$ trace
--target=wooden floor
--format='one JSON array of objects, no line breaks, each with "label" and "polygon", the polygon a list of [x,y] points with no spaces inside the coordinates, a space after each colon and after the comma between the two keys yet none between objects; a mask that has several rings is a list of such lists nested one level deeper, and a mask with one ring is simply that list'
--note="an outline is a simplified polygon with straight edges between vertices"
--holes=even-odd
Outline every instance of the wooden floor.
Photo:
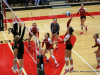
[{"label": "wooden floor", "polygon": [[[68,75],[99,75],[100,73],[100,69],[95,69],[97,65],[95,54],[93,52],[98,49],[96,48],[92,49],[91,46],[92,46],[96,43],[94,43],[93,34],[96,33],[100,33],[100,15],[96,16],[94,16],[94,19],[88,16],[86,19],[85,25],[88,26],[88,31],[86,32],[84,28],[84,33],[83,35],[79,35],[81,31],[80,26],[80,19],[79,17],[73,18],[73,19],[70,25],[74,28],[75,32],[74,30],[74,35],[76,36],[77,40],[74,46],[72,53],[72,59],[73,57],[75,71],[92,71],[88,73],[86,72],[74,72],[66,74]],[[72,14],[77,12],[79,8],[79,6],[75,6],[77,7],[66,8],[56,9],[43,9],[33,10],[16,11],[15,12],[19,18],[35,16],[35,17],[38,16],[44,16],[55,15],[59,15],[66,12],[66,11],[70,11]],[[38,28],[39,26],[40,36],[39,38],[42,42],[42,38],[43,38],[45,33],[48,32],[50,33],[50,26],[51,22],[53,22],[52,18],[47,20],[37,20],[33,21],[33,22],[37,23]],[[60,27],[60,35],[64,35],[66,31],[66,24],[69,18],[61,18],[56,21],[59,23]],[[100,5],[92,5],[88,6],[84,6],[87,10],[87,12],[100,12]],[[12,40],[13,39],[11,33],[10,35],[6,34],[8,33],[5,29],[4,33],[8,40]],[[27,21],[28,22],[24,22],[29,29],[32,25],[32,21]],[[14,16],[14,15],[11,14],[11,12],[7,12],[7,18],[10,18]],[[2,32],[0,32],[1,36],[0,34],[0,39],[5,40],[5,38]],[[60,75],[65,75],[63,74],[65,71],[65,66],[64,66]],[[91,72],[94,71],[99,71],[98,74],[95,72]],[[50,57],[47,53],[48,58]],[[10,27],[8,23],[8,28]],[[13,24],[11,23],[10,23],[11,25]],[[27,35],[29,34],[27,33],[26,33]],[[31,14],[32,12],[32,16]]]}]

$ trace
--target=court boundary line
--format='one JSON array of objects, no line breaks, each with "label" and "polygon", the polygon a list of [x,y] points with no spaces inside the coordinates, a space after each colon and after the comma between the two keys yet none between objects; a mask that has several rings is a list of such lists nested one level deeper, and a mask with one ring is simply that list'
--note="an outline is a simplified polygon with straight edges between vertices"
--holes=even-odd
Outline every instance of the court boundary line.
[{"label": "court boundary line", "polygon": [[[92,66],[87,63],[79,54],[72,49],[73,52],[82,60],[84,60],[82,61],[86,63],[84,64],[86,64],[94,71],[95,71],[96,74],[100,75],[97,71],[96,73],[96,71],[93,67],[92,69]],[[50,30],[48,26],[44,24],[49,30]]]},{"label": "court boundary line", "polygon": [[[23,66],[23,70],[22,70],[24,74],[24,75],[28,75],[27,74],[25,70]],[[8,45],[9,46],[12,53],[13,53],[12,48],[9,42]],[[2,32],[3,34],[6,40],[7,40],[7,39],[3,31]],[[18,58],[17,60],[17,61],[19,65]]]},{"label": "court boundary line", "polygon": [[26,50],[29,54],[30,56],[37,65],[37,63],[36,62],[28,50],[25,46],[24,46]]}]

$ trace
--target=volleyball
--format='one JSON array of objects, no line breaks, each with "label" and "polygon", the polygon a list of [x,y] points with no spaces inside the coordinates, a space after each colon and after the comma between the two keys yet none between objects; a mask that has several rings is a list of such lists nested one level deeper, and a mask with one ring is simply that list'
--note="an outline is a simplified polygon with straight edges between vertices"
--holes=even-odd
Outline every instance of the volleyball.
[{"label": "volleyball", "polygon": [[67,16],[70,16],[71,15],[70,11],[68,11],[64,14]]}]

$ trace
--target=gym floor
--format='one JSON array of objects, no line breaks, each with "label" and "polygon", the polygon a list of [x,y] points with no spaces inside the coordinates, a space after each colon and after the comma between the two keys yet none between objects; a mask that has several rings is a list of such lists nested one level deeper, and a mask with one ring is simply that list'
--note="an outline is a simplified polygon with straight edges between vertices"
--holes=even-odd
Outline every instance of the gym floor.
[{"label": "gym floor", "polygon": [[[87,12],[88,12],[95,17],[93,18],[92,18],[89,16],[86,17],[85,25],[88,27],[88,32],[87,30],[86,32],[84,28],[84,33],[83,35],[80,35],[81,29],[80,22],[80,18],[79,16],[72,19],[71,23],[70,24],[74,29],[75,30],[73,34],[75,35],[77,39],[72,51],[72,56],[74,63],[73,65],[75,69],[75,71],[71,73],[66,74],[69,75],[100,75],[100,69],[96,69],[97,63],[96,58],[94,52],[98,48],[93,48],[92,50],[92,46],[96,43],[95,42],[93,38],[94,33],[99,33],[100,31],[100,20],[99,22],[100,16],[100,5],[88,5],[83,7],[86,8]],[[60,27],[60,36],[64,35],[67,29],[66,25],[68,20],[69,20],[69,17],[64,17],[60,16],[60,18],[59,15],[61,15],[67,11],[70,11],[72,15],[73,14],[76,14],[80,6],[77,6],[69,8],[51,9],[46,9],[28,10],[18,11],[14,11],[17,15],[19,18],[23,18],[25,19],[31,17],[36,17],[38,18],[32,21],[28,19],[24,21],[25,25],[29,28],[31,27],[33,22],[37,23],[37,25],[39,28],[40,37],[39,38],[41,42],[43,38],[45,33],[47,32],[51,33],[49,29],[50,29],[50,25],[53,21],[53,17],[54,17],[58,18],[57,21],[59,23]],[[1,43],[0,46],[0,75],[16,75],[18,74],[14,74],[11,68],[13,65],[13,54],[11,48],[11,44],[13,43]],[[49,64],[45,64],[45,75],[64,75],[65,69],[64,53],[65,49],[61,47],[65,44],[60,44],[58,48],[59,50],[58,52],[54,52],[54,54],[58,62],[60,64],[58,68],[56,68],[54,66],[54,63],[52,59]],[[36,65],[32,58],[29,54],[30,53],[32,56],[32,52],[29,52],[25,49],[24,58],[24,69],[23,74],[32,75],[36,75]],[[8,34],[8,31],[6,30],[1,32],[0,33],[0,41],[5,40],[13,40],[13,38],[12,34]],[[11,19],[14,15],[10,15],[13,13],[11,12],[6,12],[7,14],[7,19]],[[42,16],[46,16],[49,17],[45,19],[41,18]],[[49,53],[47,53],[46,56],[51,59]],[[7,28],[10,28],[10,25],[8,24],[7,23]],[[23,38],[28,38],[28,37],[27,33],[26,36]],[[63,59],[60,59],[61,57]],[[12,26],[12,23],[10,23],[11,24]],[[51,65],[52,63],[53,65]],[[59,57],[60,55],[60,58]],[[89,72],[86,72],[87,71]]]}]

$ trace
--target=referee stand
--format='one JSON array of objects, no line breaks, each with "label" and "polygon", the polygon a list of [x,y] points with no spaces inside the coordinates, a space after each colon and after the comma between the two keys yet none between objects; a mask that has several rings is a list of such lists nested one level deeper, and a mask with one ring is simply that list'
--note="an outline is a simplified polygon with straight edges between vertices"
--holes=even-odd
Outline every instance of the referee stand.
[{"label": "referee stand", "polygon": [[39,55],[37,55],[37,75],[45,75],[44,66],[43,59],[43,55],[41,55],[41,42],[39,40]]}]

